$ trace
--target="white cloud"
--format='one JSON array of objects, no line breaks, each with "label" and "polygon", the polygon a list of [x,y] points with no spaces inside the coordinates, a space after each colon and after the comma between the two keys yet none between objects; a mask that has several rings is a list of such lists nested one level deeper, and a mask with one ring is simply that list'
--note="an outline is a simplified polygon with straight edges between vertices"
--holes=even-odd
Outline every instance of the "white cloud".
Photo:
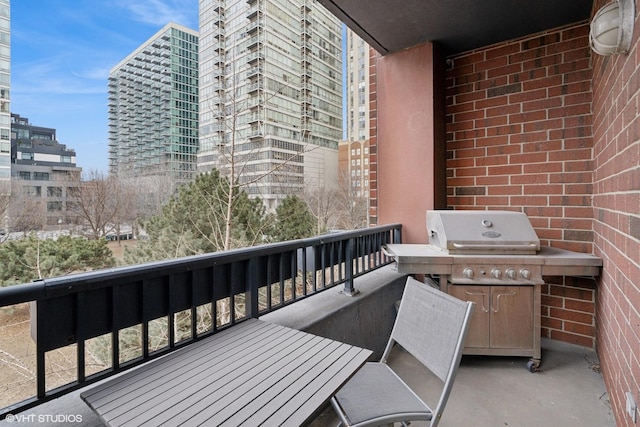
[{"label": "white cloud", "polygon": [[192,26],[198,23],[189,22],[189,15],[194,15],[187,9],[195,7],[198,8],[197,2],[192,0],[127,0],[118,2],[118,6],[128,10],[132,13],[130,19],[141,22],[154,25],[163,26],[170,22],[175,22]]}]

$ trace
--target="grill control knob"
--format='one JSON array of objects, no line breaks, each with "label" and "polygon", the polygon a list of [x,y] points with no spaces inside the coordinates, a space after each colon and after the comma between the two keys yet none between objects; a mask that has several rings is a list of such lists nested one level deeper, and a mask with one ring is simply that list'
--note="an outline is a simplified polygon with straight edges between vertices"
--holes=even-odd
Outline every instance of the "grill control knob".
[{"label": "grill control knob", "polygon": [[505,272],[507,277],[512,280],[516,279],[517,275],[516,270],[512,268],[508,268]]},{"label": "grill control knob", "polygon": [[502,271],[500,269],[494,268],[491,271],[491,273],[492,277],[496,279],[500,279],[501,275],[502,275]]},{"label": "grill control knob", "polygon": [[531,277],[531,272],[527,269],[521,269],[520,272],[521,277],[527,280],[529,280]]},{"label": "grill control knob", "polygon": [[472,268],[465,268],[463,271],[463,273],[464,277],[468,279],[472,279],[474,275],[474,272]]}]

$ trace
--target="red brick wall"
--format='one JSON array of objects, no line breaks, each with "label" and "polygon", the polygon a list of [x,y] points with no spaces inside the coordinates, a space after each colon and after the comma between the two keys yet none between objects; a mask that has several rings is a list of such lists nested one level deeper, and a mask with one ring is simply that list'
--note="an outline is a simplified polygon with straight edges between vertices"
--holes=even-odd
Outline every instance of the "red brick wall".
[{"label": "red brick wall", "polygon": [[[447,191],[449,206],[456,209],[502,209],[522,211],[528,215],[543,245],[555,246],[586,253],[593,253],[592,208],[593,180],[591,94],[592,71],[588,43],[588,24],[548,32],[471,52],[449,59],[447,78]],[[595,346],[595,319],[596,289],[594,280],[557,277],[545,277],[546,284],[543,288],[542,335],[590,347]]]},{"label": "red brick wall", "polygon": [[[625,410],[625,392],[632,392],[636,402],[640,402],[640,126],[639,104],[640,72],[638,10],[636,12],[636,22],[631,49],[628,54],[605,57],[593,54],[593,112],[594,156],[594,233],[595,253],[603,258],[603,274],[599,284],[596,313],[597,320],[597,348],[605,380],[618,426],[634,426]],[[593,10],[597,10],[609,1],[597,0]]]}]

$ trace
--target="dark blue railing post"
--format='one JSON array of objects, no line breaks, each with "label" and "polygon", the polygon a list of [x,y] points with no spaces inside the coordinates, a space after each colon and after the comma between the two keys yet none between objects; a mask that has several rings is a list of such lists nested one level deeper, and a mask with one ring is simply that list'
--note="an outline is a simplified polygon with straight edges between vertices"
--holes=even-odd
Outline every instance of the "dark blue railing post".
[{"label": "dark blue railing post", "polygon": [[398,244],[402,243],[402,229],[400,225],[398,228],[393,229],[392,234],[393,232],[393,243],[397,243]]},{"label": "dark blue railing post", "polygon": [[259,298],[257,270],[257,262],[256,258],[251,258],[248,263],[247,286],[247,297],[245,304],[246,316],[250,318],[258,317],[259,313]]},{"label": "dark blue railing post", "polygon": [[345,275],[344,288],[340,293],[350,296],[355,296],[360,292],[355,289],[353,280],[354,276],[353,274],[354,262],[355,242],[356,238],[350,238],[346,241],[345,248]]}]

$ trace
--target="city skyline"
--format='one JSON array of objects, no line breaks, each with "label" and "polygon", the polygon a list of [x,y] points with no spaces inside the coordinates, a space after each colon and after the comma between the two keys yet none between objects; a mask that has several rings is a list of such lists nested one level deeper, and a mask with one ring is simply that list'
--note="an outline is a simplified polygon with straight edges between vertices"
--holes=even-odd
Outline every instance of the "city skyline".
[{"label": "city skyline", "polygon": [[107,96],[109,71],[167,23],[173,22],[198,31],[198,0],[129,0],[125,1],[85,0],[69,3],[52,0],[22,0],[11,2],[11,112],[25,116],[35,125],[56,128],[59,142],[76,151],[78,165],[86,172],[93,170],[108,172],[108,117]]}]

